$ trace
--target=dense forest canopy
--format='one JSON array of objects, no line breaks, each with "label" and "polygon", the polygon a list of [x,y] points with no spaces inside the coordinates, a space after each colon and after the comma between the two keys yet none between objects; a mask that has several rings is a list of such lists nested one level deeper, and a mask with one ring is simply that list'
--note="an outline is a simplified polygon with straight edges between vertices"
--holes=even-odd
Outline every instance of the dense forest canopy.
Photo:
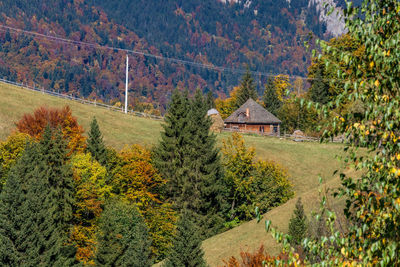
[{"label": "dense forest canopy", "polygon": [[[75,40],[127,49],[131,49],[157,55],[182,59],[211,65],[242,69],[247,65],[253,70],[272,73],[280,73],[305,76],[310,62],[310,52],[304,48],[304,43],[313,35],[320,37],[328,37],[325,25],[319,21],[319,13],[315,5],[306,0],[293,0],[289,2],[285,0],[251,1],[250,6],[244,3],[226,4],[216,0],[179,1],[175,0],[159,1],[52,0],[34,1],[16,1],[7,0],[0,3],[0,24],[12,27]],[[124,90],[124,53],[111,50],[103,50],[74,45],[68,45],[9,31],[2,28],[0,32],[0,77],[19,81],[39,84],[46,88],[80,96],[102,99],[115,104],[122,99]],[[233,86],[238,84],[241,73],[222,72],[135,55],[130,60],[131,97],[130,104],[135,107],[143,103],[153,103],[155,108],[164,108],[173,88],[178,87],[187,87],[192,93],[197,88],[223,96],[227,95]],[[256,77],[258,90],[262,90],[262,86],[268,77]]]}]

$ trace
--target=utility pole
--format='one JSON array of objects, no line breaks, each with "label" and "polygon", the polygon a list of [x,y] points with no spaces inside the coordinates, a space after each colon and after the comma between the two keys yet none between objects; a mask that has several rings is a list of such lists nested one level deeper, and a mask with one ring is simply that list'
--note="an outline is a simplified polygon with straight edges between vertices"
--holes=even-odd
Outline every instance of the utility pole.
[{"label": "utility pole", "polygon": [[129,63],[129,58],[127,53],[126,58],[126,79],[125,96],[125,113],[127,113],[128,103],[128,79]]}]

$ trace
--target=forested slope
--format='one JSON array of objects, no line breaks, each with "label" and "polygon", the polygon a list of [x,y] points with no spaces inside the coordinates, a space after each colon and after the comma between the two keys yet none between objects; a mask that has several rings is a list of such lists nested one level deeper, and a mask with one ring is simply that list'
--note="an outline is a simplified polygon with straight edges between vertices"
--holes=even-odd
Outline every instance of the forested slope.
[{"label": "forested slope", "polygon": [[[251,1],[250,5],[244,3],[226,4],[216,0],[192,1],[171,0],[165,1],[141,1],[67,0],[19,1],[5,0],[0,3],[0,24],[11,27],[74,40],[126,49],[131,49],[160,56],[171,57],[212,65],[239,69],[243,69],[248,65],[250,69],[265,72],[305,75],[310,61],[310,53],[304,47],[304,42],[314,35],[323,37],[325,33],[325,26],[319,22],[317,9],[306,0],[293,0],[289,3],[285,0]],[[81,45],[72,45],[19,33],[9,29],[0,28],[0,77],[27,83],[36,83],[46,88],[81,96],[101,99],[114,104],[122,99],[124,90],[125,53],[120,51],[89,48]],[[198,87],[206,91],[210,90],[223,96],[238,82],[241,74],[228,71],[216,71],[152,58],[137,54],[130,57],[130,75],[131,103],[137,109],[157,109],[164,110],[171,91],[175,87],[187,87],[191,92]],[[267,77],[261,76],[256,78],[260,92]],[[153,103],[152,107],[142,103]]]}]

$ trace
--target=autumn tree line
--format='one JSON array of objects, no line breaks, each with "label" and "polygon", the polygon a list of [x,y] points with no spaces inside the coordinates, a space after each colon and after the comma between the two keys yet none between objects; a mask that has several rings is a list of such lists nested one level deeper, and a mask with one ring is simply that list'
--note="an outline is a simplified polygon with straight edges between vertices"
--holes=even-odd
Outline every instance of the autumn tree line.
[{"label": "autumn tree line", "polygon": [[[340,104],[332,106],[328,117],[324,116],[318,108],[325,105],[333,100],[344,91],[344,83],[342,79],[337,79],[336,74],[338,70],[345,71],[342,61],[337,55],[332,55],[323,51],[320,57],[313,57],[312,62],[308,69],[308,74],[307,78],[303,78],[299,77],[293,80],[287,75],[282,74],[274,76],[270,76],[264,86],[264,90],[262,96],[258,95],[256,83],[248,68],[242,77],[239,85],[233,88],[228,98],[219,98],[215,99],[215,104],[223,119],[228,117],[251,97],[282,121],[281,132],[285,132],[291,134],[296,130],[301,130],[307,135],[312,136],[321,137],[326,128],[325,125],[334,117],[340,114],[348,114],[353,117],[358,117],[366,110],[360,100],[355,101],[351,101],[343,99]],[[363,51],[363,46],[348,34],[333,38],[326,43],[336,49],[344,49],[354,56],[359,58]],[[325,65],[325,60],[331,60],[333,64]],[[314,106],[307,103],[312,103],[317,104]]]},{"label": "autumn tree line", "polygon": [[[104,0],[83,1],[63,0],[43,0],[39,3],[26,0],[20,0],[18,5],[14,0],[2,0],[0,7],[0,21],[2,25],[34,32],[61,37],[75,41],[91,43],[123,49],[130,49],[156,55],[221,66],[238,68],[244,63],[250,64],[253,69],[269,72],[280,72],[287,71],[291,74],[304,75],[310,62],[310,54],[302,45],[311,30],[317,36],[322,36],[326,31],[325,23],[319,22],[319,12],[316,5],[310,5],[305,0],[292,0],[290,4],[285,0],[253,1],[250,9],[244,7],[244,3],[224,4],[219,1],[209,0],[176,3],[176,0],[154,1],[139,1],[131,2],[127,0],[112,2]],[[70,45],[9,30],[0,31],[0,77],[20,83],[39,84],[47,90],[52,90],[75,96],[119,105],[124,99],[125,52],[90,48],[83,45]],[[238,83],[238,76],[231,72],[221,72],[148,57],[133,55],[130,59],[130,78],[131,90],[129,100],[132,109],[153,114],[165,113],[170,94],[175,87],[186,88],[192,93],[198,88],[226,94],[229,88]],[[254,9],[258,9],[258,16],[254,15]],[[305,23],[299,22],[305,18]]]},{"label": "autumn tree line", "polygon": [[137,145],[128,145],[119,151],[105,144],[98,121],[93,117],[87,136],[68,106],[60,109],[40,107],[31,114],[25,114],[16,124],[16,129],[0,146],[0,261],[6,266],[124,266],[148,266],[163,259],[165,266],[206,266],[200,242],[204,239],[233,227],[255,216],[255,206],[264,212],[285,202],[294,195],[285,169],[276,163],[257,159],[254,149],[246,146],[242,137],[236,133],[222,142],[222,147],[217,144],[215,135],[209,131],[212,121],[206,114],[212,103],[198,91],[191,97],[187,91],[174,90],[159,142],[150,149]]},{"label": "autumn tree line", "polygon": [[313,92],[311,88],[308,92],[304,92],[304,84],[302,78],[298,78],[292,84],[288,75],[279,75],[269,77],[264,87],[263,95],[260,97],[257,92],[255,82],[249,70],[243,76],[239,85],[233,88],[229,97],[225,99],[219,98],[215,100],[216,107],[224,120],[229,116],[250,98],[256,101],[263,106],[270,112],[282,121],[281,127],[281,131],[292,134],[296,130],[300,130],[311,136],[319,136],[321,131],[318,127],[321,125],[319,120],[320,116],[315,109],[310,109],[303,105],[304,101],[313,98]]}]

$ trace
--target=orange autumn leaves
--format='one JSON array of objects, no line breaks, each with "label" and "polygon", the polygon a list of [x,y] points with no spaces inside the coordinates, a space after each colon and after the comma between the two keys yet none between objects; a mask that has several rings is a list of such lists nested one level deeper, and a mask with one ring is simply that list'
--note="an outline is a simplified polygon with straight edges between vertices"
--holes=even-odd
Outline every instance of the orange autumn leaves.
[{"label": "orange autumn leaves", "polygon": [[117,187],[127,200],[138,203],[139,210],[140,209],[148,205],[152,202],[159,203],[158,194],[152,192],[154,188],[166,182],[156,171],[151,162],[151,153],[147,150],[138,145],[134,145],[130,146],[126,146],[119,154],[121,165],[119,172],[115,176],[112,183]]},{"label": "orange autumn leaves", "polygon": [[[248,251],[240,251],[240,259],[233,256],[228,259],[223,261],[224,263],[224,267],[248,267],[271,266],[275,266],[277,261],[286,260],[288,256],[283,253],[276,256],[273,256],[268,253],[262,244],[259,249],[252,253]],[[293,264],[287,266],[297,266]]]},{"label": "orange autumn leaves", "polygon": [[114,174],[113,183],[114,191],[118,193],[124,200],[134,204],[138,207],[139,211],[144,218],[150,234],[152,241],[151,249],[156,258],[166,254],[171,243],[175,227],[176,219],[176,215],[170,204],[163,201],[158,193],[160,187],[167,182],[160,176],[152,164],[150,151],[138,145],[127,146],[117,155],[119,166],[115,168],[118,172]]},{"label": "orange autumn leaves", "polygon": [[72,116],[72,112],[68,105],[61,109],[42,107],[35,110],[33,114],[24,114],[21,120],[16,123],[16,126],[19,132],[28,134],[36,139],[40,139],[45,128],[48,125],[53,128],[60,127],[63,135],[68,141],[68,147],[72,153],[77,152],[81,152],[86,148],[85,142],[86,138],[82,135],[84,131],[82,127],[78,123],[76,118]]}]

